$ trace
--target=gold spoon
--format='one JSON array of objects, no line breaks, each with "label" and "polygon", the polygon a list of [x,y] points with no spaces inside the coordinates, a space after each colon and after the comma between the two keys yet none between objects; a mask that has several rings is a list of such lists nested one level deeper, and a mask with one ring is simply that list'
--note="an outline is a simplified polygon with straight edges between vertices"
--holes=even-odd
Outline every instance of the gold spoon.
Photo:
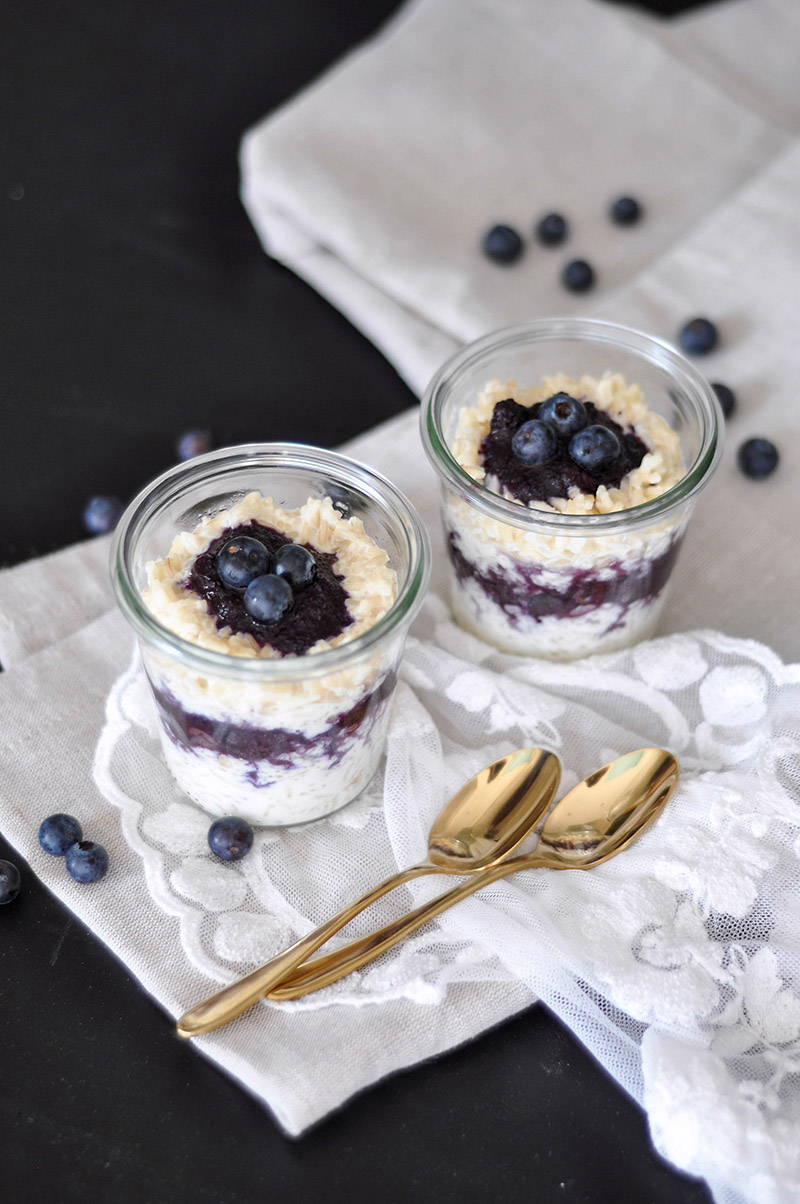
[{"label": "gold spoon", "polygon": [[657,818],[677,784],[679,773],[677,761],[663,749],[647,748],[621,756],[590,775],[567,793],[548,815],[535,851],[488,867],[479,876],[457,886],[371,934],[302,965],[267,993],[274,1000],[294,999],[321,988],[359,968],[462,899],[507,875],[531,868],[589,869],[618,854],[638,837]]},{"label": "gold spoon", "polygon": [[241,1015],[365,908],[397,886],[418,877],[434,873],[462,875],[485,870],[514,850],[536,825],[553,802],[560,778],[560,764],[555,754],[539,749],[522,749],[492,762],[458,791],[440,813],[431,828],[427,858],[419,864],[398,872],[247,976],[217,992],[188,1011],[176,1024],[179,1036],[190,1037],[216,1029]]}]

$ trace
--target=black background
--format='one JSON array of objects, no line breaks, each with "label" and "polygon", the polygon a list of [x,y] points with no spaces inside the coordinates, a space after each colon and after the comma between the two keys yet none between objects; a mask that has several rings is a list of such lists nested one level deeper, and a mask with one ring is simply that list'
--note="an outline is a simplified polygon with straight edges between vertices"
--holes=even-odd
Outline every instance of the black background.
[{"label": "black background", "polygon": [[[326,302],[264,254],[238,200],[237,148],[242,133],[378,27],[398,6],[397,0],[165,1],[160,4],[122,0],[28,0],[4,8],[0,45],[0,269],[3,522],[0,526],[0,565],[9,565],[85,538],[80,516],[91,493],[113,493],[126,500],[175,460],[175,440],[188,427],[210,427],[216,444],[288,438],[332,447],[412,404],[415,400],[381,355]],[[0,837],[0,854],[21,865],[24,892],[0,912],[0,1176],[3,1198],[16,1204],[85,1201],[227,1204],[238,1201],[455,1201],[701,1204],[709,1199],[703,1187],[676,1174],[652,1153],[643,1116],[543,1007],[535,1007],[466,1047],[376,1086],[298,1141],[285,1139],[259,1104],[173,1034],[172,1024],[120,966],[42,886]],[[664,0],[648,6],[665,14],[692,6]]]}]

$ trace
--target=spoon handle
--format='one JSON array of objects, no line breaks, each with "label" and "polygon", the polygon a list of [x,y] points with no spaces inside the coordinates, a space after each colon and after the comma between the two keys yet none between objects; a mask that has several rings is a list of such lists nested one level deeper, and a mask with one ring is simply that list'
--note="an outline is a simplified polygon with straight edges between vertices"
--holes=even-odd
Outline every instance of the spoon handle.
[{"label": "spoon handle", "polygon": [[356,939],[341,948],[302,965],[294,972],[290,972],[266,992],[270,999],[283,1001],[295,999],[329,985],[364,965],[455,904],[489,884],[513,873],[532,868],[570,868],[567,864],[550,856],[533,852],[490,866],[472,877],[363,938]]},{"label": "spoon handle", "polygon": [[364,909],[396,887],[417,877],[440,871],[438,867],[426,861],[403,870],[371,889],[331,918],[248,975],[213,994],[185,1013],[177,1022],[177,1034],[186,1038],[215,1030],[233,1020],[251,1007],[302,962]]}]

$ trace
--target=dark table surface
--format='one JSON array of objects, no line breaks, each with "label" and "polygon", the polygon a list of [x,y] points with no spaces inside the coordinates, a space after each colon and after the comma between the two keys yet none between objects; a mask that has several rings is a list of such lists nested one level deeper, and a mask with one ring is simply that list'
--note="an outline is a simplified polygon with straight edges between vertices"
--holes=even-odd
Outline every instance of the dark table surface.
[{"label": "dark table surface", "polygon": [[[241,133],[376,29],[398,6],[397,0],[191,1],[30,0],[5,8],[0,51],[0,187],[3,343],[0,364],[4,521],[0,527],[0,567],[85,539],[81,515],[91,493],[114,493],[126,500],[175,460],[175,438],[189,427],[209,427],[217,444],[288,438],[332,447],[412,404],[415,400],[387,362],[339,313],[262,251],[238,201],[237,147]],[[705,1188],[674,1173],[652,1152],[644,1117],[547,1010],[537,1005],[466,1047],[379,1084],[296,1142],[285,1138],[259,1103],[175,1036],[172,1023],[107,952],[45,889],[0,836],[0,855],[21,865],[24,891],[0,913],[0,1182],[8,1204],[99,1201],[228,1204],[237,1201],[455,1201],[704,1204]],[[650,6],[663,14],[691,5],[663,0]]]}]

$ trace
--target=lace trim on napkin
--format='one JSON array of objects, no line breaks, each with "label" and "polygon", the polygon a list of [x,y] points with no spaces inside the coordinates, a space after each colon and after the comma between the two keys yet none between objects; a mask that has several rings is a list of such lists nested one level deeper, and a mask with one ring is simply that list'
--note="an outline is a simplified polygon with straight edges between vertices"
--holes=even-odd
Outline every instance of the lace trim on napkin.
[{"label": "lace trim on napkin", "polygon": [[[310,997],[272,1007],[383,1006],[403,997],[428,1006],[446,1006],[449,982],[521,979],[564,1019],[601,1062],[647,1109],[656,1148],[682,1169],[706,1177],[724,1197],[786,1204],[800,1193],[797,1130],[800,1099],[800,666],[785,666],[764,646],[706,631],[665,637],[624,652],[561,665],[500,655],[453,626],[440,599],[431,597],[425,611],[426,638],[410,640],[392,708],[385,767],[358,802],[314,825],[258,832],[254,853],[235,866],[215,862],[205,845],[209,819],[178,792],[163,763],[144,676],[136,658],[113,687],[95,759],[96,783],[122,814],[126,840],[142,859],[149,890],[160,906],[178,919],[184,954],[214,981],[228,981],[279,950],[379,879],[424,857],[428,827],[446,797],[483,765],[515,746],[544,745],[562,756],[562,793],[593,768],[630,749],[653,744],[669,748],[681,761],[682,784],[657,824],[621,856],[589,872],[530,871],[487,888],[366,969]],[[398,891],[348,929],[348,936],[368,930],[451,883],[424,879]]]}]

